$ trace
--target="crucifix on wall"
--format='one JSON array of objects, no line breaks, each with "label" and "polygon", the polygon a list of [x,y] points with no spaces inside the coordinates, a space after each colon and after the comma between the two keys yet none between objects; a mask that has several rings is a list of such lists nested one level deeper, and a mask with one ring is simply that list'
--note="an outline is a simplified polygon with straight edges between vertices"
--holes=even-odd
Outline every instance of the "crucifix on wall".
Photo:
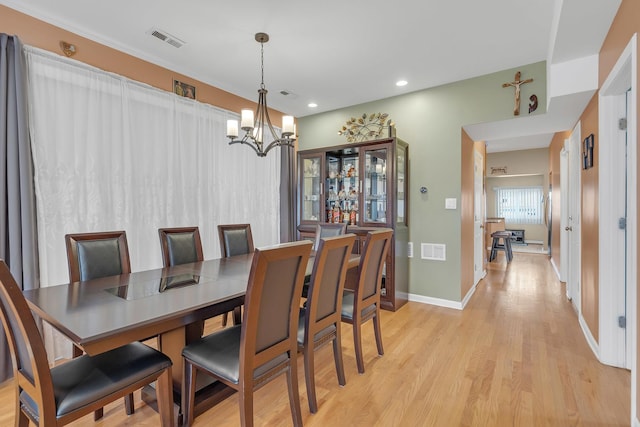
[{"label": "crucifix on wall", "polygon": [[515,98],[514,115],[519,115],[520,111],[520,86],[527,83],[533,82],[533,79],[531,78],[525,80],[521,80],[521,73],[519,70],[515,75],[515,81],[505,83],[501,86],[504,88],[512,86],[515,88]]}]

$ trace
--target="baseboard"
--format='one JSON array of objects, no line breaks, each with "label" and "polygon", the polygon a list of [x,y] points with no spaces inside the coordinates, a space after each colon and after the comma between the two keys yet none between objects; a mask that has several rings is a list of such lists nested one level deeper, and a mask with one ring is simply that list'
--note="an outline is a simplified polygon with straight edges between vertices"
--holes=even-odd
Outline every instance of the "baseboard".
[{"label": "baseboard", "polygon": [[588,344],[598,361],[602,363],[599,356],[599,347],[597,342],[594,338],[589,329],[587,324],[582,315],[579,315],[579,324],[583,332],[583,334]]},{"label": "baseboard", "polygon": [[558,279],[558,280],[562,281],[559,270],[558,269],[554,261],[553,257],[550,258],[550,259],[552,267],[553,267],[554,272],[555,272]]}]

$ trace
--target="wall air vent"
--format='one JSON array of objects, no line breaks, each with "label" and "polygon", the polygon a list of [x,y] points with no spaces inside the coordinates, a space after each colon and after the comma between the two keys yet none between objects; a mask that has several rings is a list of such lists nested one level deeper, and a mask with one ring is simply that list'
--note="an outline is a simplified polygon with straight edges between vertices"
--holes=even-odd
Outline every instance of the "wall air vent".
[{"label": "wall air vent", "polygon": [[421,243],[421,257],[422,259],[442,261],[446,261],[446,244]]},{"label": "wall air vent", "polygon": [[149,30],[148,29],[147,34],[148,34],[159,39],[160,40],[173,46],[180,49],[183,45],[187,43],[163,30],[157,28],[153,28]]}]

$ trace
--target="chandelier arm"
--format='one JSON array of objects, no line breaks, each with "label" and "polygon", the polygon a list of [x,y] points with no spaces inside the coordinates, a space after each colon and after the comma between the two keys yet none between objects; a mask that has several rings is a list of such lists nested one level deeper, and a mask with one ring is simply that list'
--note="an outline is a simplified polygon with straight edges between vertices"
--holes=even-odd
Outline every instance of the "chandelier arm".
[{"label": "chandelier arm", "polygon": [[248,141],[246,135],[243,139],[239,140],[233,140],[228,143],[230,145],[236,144],[247,145],[255,151],[258,156],[264,156],[264,152],[258,150],[258,149],[255,145]]},{"label": "chandelier arm", "polygon": [[287,139],[280,139],[272,141],[267,147],[264,151],[265,156],[272,148],[278,146],[294,147],[294,140],[286,138]]}]

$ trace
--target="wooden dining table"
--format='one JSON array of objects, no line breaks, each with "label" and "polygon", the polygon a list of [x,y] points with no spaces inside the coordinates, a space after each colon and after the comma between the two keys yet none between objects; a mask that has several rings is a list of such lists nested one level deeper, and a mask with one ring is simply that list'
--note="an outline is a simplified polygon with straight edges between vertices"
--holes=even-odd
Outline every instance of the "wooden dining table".
[{"label": "wooden dining table", "polygon": [[[169,356],[173,362],[174,400],[179,406],[183,372],[182,350],[185,345],[200,338],[204,320],[230,311],[243,302],[254,254],[248,254],[132,273],[23,291],[24,295],[32,311],[68,338],[88,354],[95,355],[135,341],[158,336],[158,349]],[[195,412],[199,414],[232,393],[223,384],[198,378]],[[349,268],[357,267],[360,257],[354,254],[349,261]],[[313,266],[313,256],[308,262],[306,274],[311,275]]]}]

